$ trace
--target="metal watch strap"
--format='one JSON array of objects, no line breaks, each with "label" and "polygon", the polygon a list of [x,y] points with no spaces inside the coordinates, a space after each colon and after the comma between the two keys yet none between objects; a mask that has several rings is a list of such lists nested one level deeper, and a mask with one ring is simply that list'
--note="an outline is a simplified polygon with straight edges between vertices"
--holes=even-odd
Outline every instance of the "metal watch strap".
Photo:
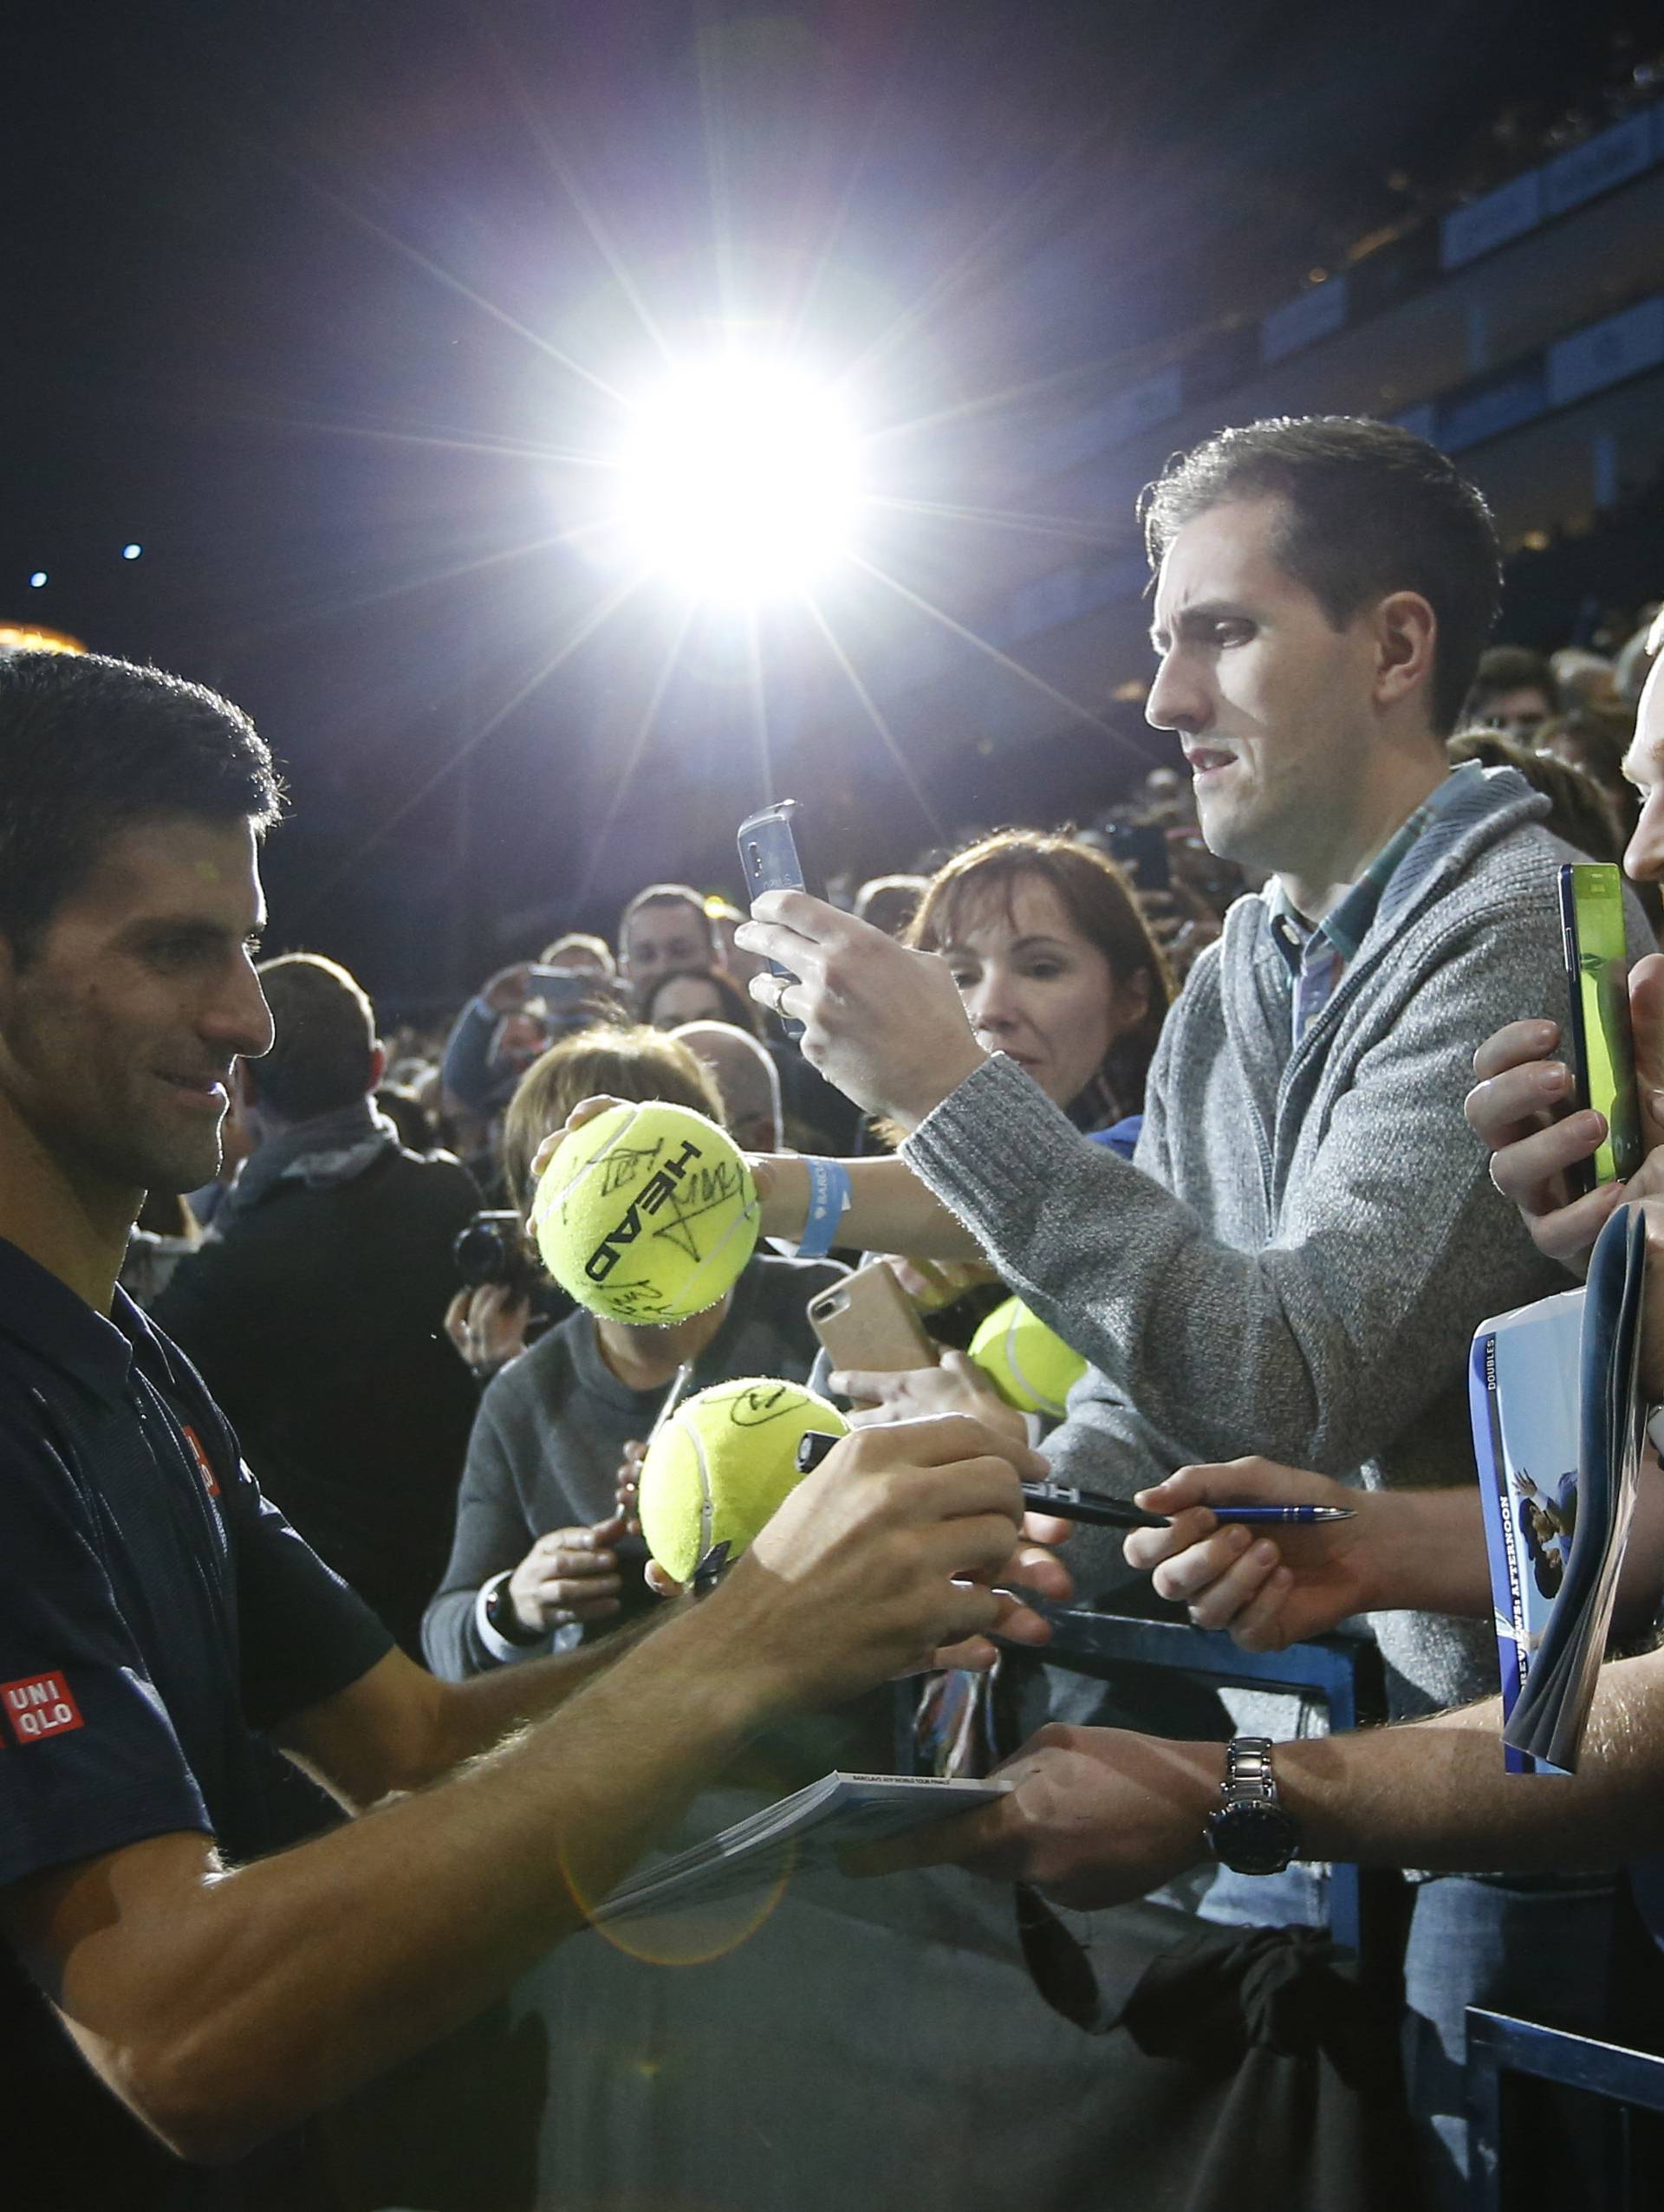
[{"label": "metal watch strap", "polygon": [[1253,1799],[1277,1807],[1280,1802],[1271,1762],[1271,1740],[1262,1737],[1238,1736],[1232,1740],[1225,1748],[1225,1770],[1220,1794],[1226,1806]]}]

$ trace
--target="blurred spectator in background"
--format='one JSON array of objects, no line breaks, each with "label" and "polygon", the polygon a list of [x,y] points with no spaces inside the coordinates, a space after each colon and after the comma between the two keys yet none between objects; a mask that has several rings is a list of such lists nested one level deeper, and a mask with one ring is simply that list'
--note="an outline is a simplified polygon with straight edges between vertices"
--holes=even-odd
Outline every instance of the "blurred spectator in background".
[{"label": "blurred spectator in background", "polygon": [[704,907],[719,950],[721,966],[744,989],[752,975],[760,971],[760,963],[734,943],[734,932],[745,918],[740,910],[725,898],[714,895],[705,899]]},{"label": "blurred spectator in background", "polygon": [[522,1074],[556,1035],[571,1033],[622,1009],[614,983],[591,967],[571,969],[521,962],[496,972],[459,1015],[445,1046],[442,1067],[443,1088],[451,1104],[489,1124],[504,1110]]},{"label": "blurred spectator in background", "polygon": [[1446,742],[1446,751],[1453,766],[1473,761],[1486,768],[1512,768],[1550,801],[1551,811],[1546,821],[1553,834],[1596,860],[1620,862],[1626,840],[1609,796],[1593,777],[1545,749],[1533,750],[1487,728],[1462,731]]},{"label": "blurred spectator in background", "polygon": [[[632,1327],[577,1310],[501,1372],[487,1389],[470,1443],[452,1555],[424,1626],[425,1644],[435,1671],[454,1680],[539,1652],[564,1648],[654,1604],[640,1577],[647,1553],[618,1508],[618,1482],[627,1447],[644,1441],[679,1369],[691,1365],[690,1390],[748,1375],[806,1381],[818,1347],[804,1314],[807,1301],[844,1274],[840,1266],[757,1255],[718,1306],[673,1327]],[[722,1102],[710,1077],[686,1046],[647,1028],[593,1031],[556,1044],[528,1071],[509,1109],[504,1136],[505,1174],[519,1207],[528,1203],[531,1156],[580,1100],[592,1096],[666,1100],[722,1121]]]},{"label": "blurred spectator in background", "polygon": [[1615,663],[1604,653],[1579,645],[1561,648],[1550,656],[1550,666],[1557,679],[1562,704],[1566,709],[1611,702],[1615,697]]},{"label": "blurred spectator in background", "polygon": [[768,1051],[755,1036],[720,1020],[697,1020],[685,1023],[671,1033],[675,1041],[686,1046],[712,1075],[725,1106],[724,1122],[743,1150],[749,1151],[778,1151],[784,1141],[781,1087],[777,1069]]},{"label": "blurred spectator in background", "polygon": [[928,887],[928,877],[914,874],[892,874],[873,878],[861,885],[855,898],[854,914],[894,937],[900,936],[913,919]]},{"label": "blurred spectator in background", "polygon": [[611,950],[599,936],[575,931],[562,936],[547,945],[539,956],[539,965],[547,968],[593,974],[611,982],[617,975],[617,963]]},{"label": "blurred spectator in background", "polygon": [[478,1203],[474,1184],[454,1160],[417,1158],[371,1104],[384,1064],[369,1002],[351,976],[331,961],[300,953],[266,963],[259,972],[276,1032],[266,1058],[237,1064],[236,1093],[253,1149],[218,1215],[214,1236],[179,1263],[153,1312],[197,1365],[232,1423],[257,1479],[325,1560],[366,1599],[408,1651],[419,1655],[421,1614],[445,1560],[477,1393],[445,1345],[440,1321],[455,1279],[451,1248]]},{"label": "blurred spectator in background", "polygon": [[1542,723],[1531,742],[1534,750],[1586,774],[1603,790],[1612,806],[1620,827],[1626,837],[1633,829],[1639,813],[1635,790],[1622,774],[1622,761],[1634,733],[1634,711],[1613,699],[1602,704],[1576,706]]},{"label": "blurred spectator in background", "polygon": [[401,1145],[407,1151],[425,1157],[444,1149],[435,1117],[414,1090],[390,1080],[383,1082],[374,1093],[374,1106],[393,1125]]},{"label": "blurred spectator in background", "polygon": [[643,1013],[653,986],[666,974],[721,967],[724,955],[716,924],[707,912],[705,898],[690,885],[664,883],[648,885],[631,900],[621,916],[619,938],[621,974],[634,993],[638,1013]]},{"label": "blurred spectator in background", "polygon": [[1143,819],[1170,827],[1195,827],[1197,817],[1190,775],[1173,768],[1160,767],[1150,770],[1142,782],[1140,811]]},{"label": "blurred spectator in background", "polygon": [[1548,659],[1526,647],[1500,644],[1486,649],[1480,657],[1478,671],[1461,709],[1460,725],[1487,728],[1529,745],[1544,723],[1560,711],[1559,688]]},{"label": "blurred spectator in background", "polygon": [[651,1027],[666,1031],[693,1021],[726,1022],[755,1038],[758,1027],[755,1003],[732,977],[722,971],[705,969],[674,972],[663,976],[646,996],[641,1009],[643,1021]]}]

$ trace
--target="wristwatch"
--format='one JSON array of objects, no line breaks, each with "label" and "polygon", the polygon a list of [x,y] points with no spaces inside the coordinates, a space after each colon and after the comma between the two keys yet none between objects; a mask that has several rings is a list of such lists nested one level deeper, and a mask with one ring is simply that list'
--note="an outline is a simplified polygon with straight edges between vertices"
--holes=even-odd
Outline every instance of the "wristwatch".
[{"label": "wristwatch", "polygon": [[1207,1819],[1205,1839],[1220,1865],[1245,1875],[1267,1875],[1283,1871],[1297,1853],[1301,1837],[1295,1821],[1281,1805],[1271,1765],[1272,1743],[1263,1737],[1237,1737],[1227,1746],[1220,1806]]},{"label": "wristwatch", "polygon": [[492,1631],[507,1643],[528,1649],[543,1642],[547,1631],[528,1631],[515,1610],[510,1593],[511,1573],[504,1572],[487,1587],[484,1600],[484,1617]]}]

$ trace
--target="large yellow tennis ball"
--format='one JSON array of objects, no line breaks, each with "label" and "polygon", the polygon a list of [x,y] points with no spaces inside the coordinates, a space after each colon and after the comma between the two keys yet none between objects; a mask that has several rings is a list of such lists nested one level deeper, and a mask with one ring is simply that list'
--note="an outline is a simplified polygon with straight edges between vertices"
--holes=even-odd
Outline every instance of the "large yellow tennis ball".
[{"label": "large yellow tennis ball", "polygon": [[686,1583],[712,1546],[727,1541],[733,1557],[747,1547],[800,1479],[795,1459],[802,1437],[812,1430],[842,1436],[848,1424],[830,1403],[800,1385],[778,1380],[750,1378],[714,1385],[685,1401],[654,1437],[639,1472],[638,1508],[642,1533],[652,1555],[677,1581]]},{"label": "large yellow tennis ball", "polygon": [[758,1201],[751,1174],[729,1135],[704,1116],[679,1106],[652,1100],[612,1107],[565,1138],[537,1186],[530,1220],[543,1260],[559,1283],[580,1303],[603,1316],[635,1325],[672,1324],[711,1307],[730,1289],[754,1251],[757,1234]]},{"label": "large yellow tennis ball", "polygon": [[1012,1296],[987,1316],[972,1338],[969,1355],[993,1383],[1005,1402],[1024,1411],[1063,1415],[1068,1391],[1089,1364],[1017,1298]]}]

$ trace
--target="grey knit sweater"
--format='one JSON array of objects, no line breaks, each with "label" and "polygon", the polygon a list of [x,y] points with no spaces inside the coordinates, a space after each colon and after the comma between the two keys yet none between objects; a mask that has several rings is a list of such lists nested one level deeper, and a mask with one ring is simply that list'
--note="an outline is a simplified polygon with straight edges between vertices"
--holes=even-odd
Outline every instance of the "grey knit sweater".
[{"label": "grey knit sweater", "polygon": [[[1484,1318],[1567,1286],[1489,1182],[1486,1157],[1461,1118],[1475,1046],[1505,1021],[1563,1012],[1564,996],[1553,870],[1576,855],[1540,826],[1546,803],[1511,769],[1465,769],[1472,789],[1427,828],[1388,882],[1375,921],[1324,1010],[1292,1042],[1290,977],[1258,896],[1233,905],[1220,944],[1199,960],[1168,1020],[1155,1061],[1135,1164],[1084,1140],[1014,1062],[997,1054],[960,1085],[903,1146],[913,1167],[985,1245],[1004,1277],[1093,1362],[1046,1449],[1068,1478],[1126,1495],[1185,1463],[1253,1452],[1375,1485],[1453,1485],[1474,1479],[1465,1398],[1465,1354]],[[1402,1612],[1373,1617],[1397,1712],[1422,1712],[1496,1689],[1493,1644],[1487,1625]],[[1116,1541],[1088,1530],[1070,1548],[1082,1597],[1127,1586]],[[1632,938],[1638,950],[1652,941],[1632,900]]]}]

